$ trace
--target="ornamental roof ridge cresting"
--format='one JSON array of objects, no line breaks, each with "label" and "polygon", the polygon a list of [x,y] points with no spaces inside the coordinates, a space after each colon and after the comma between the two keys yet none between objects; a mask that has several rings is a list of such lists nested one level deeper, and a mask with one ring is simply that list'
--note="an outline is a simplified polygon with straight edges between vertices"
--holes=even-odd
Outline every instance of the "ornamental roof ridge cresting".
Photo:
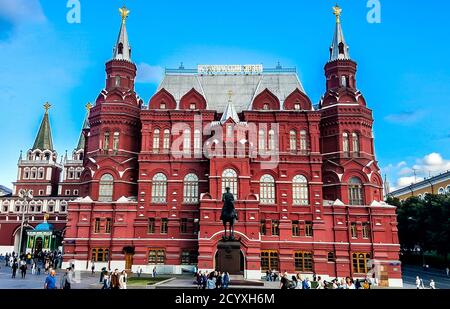
[{"label": "ornamental roof ridge cresting", "polygon": [[247,64],[245,65],[198,65],[197,68],[198,74],[208,74],[206,75],[213,74],[263,74],[263,64]]}]

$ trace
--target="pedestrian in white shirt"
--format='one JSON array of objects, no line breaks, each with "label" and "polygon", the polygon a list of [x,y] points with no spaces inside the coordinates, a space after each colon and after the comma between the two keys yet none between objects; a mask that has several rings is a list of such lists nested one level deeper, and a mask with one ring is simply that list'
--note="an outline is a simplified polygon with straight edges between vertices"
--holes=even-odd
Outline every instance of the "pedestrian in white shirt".
[{"label": "pedestrian in white shirt", "polygon": [[430,289],[436,289],[434,280],[432,279],[431,278],[430,285]]}]

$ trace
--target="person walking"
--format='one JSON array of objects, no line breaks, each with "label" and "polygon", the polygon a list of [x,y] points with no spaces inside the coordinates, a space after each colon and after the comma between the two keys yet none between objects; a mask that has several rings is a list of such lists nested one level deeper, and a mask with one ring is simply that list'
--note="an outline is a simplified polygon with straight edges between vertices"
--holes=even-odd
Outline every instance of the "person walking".
[{"label": "person walking", "polygon": [[60,285],[60,289],[64,289],[66,290],[71,289],[72,282],[71,281],[71,277],[70,268],[67,268],[65,273],[64,274],[61,279]]},{"label": "person walking", "polygon": [[430,283],[429,287],[430,285],[430,289],[436,289],[435,283],[433,279],[431,279]]},{"label": "person walking", "polygon": [[450,270],[449,267],[446,267],[446,274],[448,278],[450,274]]},{"label": "person walking", "polygon": [[289,287],[289,281],[287,273],[285,272],[281,278],[280,281],[280,288],[283,290],[287,290]]},{"label": "person walking", "polygon": [[95,273],[95,264],[93,259],[91,262],[91,275],[93,275],[94,277]]},{"label": "person walking", "polygon": [[110,280],[110,276],[108,272],[106,270],[103,276],[103,282],[102,289],[109,289],[111,288],[110,283],[111,283]]},{"label": "person walking", "polygon": [[56,289],[56,281],[55,274],[56,274],[55,270],[51,270],[45,280],[44,287],[44,289]]},{"label": "person walking", "polygon": [[14,260],[12,266],[11,265],[12,271],[12,278],[14,278],[15,280],[17,271],[18,267],[18,264],[16,260]]},{"label": "person walking", "polygon": [[152,274],[154,279],[155,277],[156,279],[157,274],[156,267],[156,265],[153,269]]},{"label": "person walking", "polygon": [[127,274],[125,270],[123,270],[120,275],[119,278],[119,288],[122,289],[127,289]]},{"label": "person walking", "polygon": [[26,275],[27,268],[27,264],[25,260],[22,260],[21,263],[20,267],[21,273],[21,278],[24,279],[25,279]]},{"label": "person walking", "polygon": [[416,276],[415,285],[416,283],[416,289],[420,289],[421,288],[421,284],[420,277],[418,276]]},{"label": "person walking", "polygon": [[317,288],[315,289],[324,289],[325,287],[325,285],[321,278],[321,276],[318,276],[317,279]]},{"label": "person walking", "polygon": [[138,278],[140,278],[142,273],[142,268],[139,266],[138,265],[137,274]]},{"label": "person walking", "polygon": [[111,275],[111,289],[118,289],[120,288],[119,277],[118,269],[115,269],[113,273]]}]

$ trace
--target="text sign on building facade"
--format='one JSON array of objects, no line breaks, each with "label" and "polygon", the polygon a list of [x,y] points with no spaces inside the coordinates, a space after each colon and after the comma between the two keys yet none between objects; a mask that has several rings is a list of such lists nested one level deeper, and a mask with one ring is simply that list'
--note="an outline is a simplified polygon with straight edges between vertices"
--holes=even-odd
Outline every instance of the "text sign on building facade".
[{"label": "text sign on building facade", "polygon": [[263,73],[263,65],[198,65],[198,74],[258,74]]}]

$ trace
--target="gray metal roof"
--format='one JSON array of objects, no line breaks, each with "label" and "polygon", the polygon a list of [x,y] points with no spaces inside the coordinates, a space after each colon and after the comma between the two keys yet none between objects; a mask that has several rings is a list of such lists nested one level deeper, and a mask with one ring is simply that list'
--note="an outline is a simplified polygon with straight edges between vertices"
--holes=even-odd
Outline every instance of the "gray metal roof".
[{"label": "gray metal roof", "polygon": [[304,89],[300,82],[296,73],[266,73],[251,75],[240,74],[234,75],[201,75],[193,73],[186,74],[180,73],[166,73],[166,74],[157,91],[159,91],[163,88],[173,95],[178,104],[183,96],[193,88],[203,95],[207,102],[207,108],[210,110],[215,110],[220,113],[224,112],[228,104],[229,92],[232,91],[233,95],[233,105],[238,113],[251,108],[251,104],[256,96],[262,92],[267,88],[279,99],[282,107],[285,99],[297,88],[304,93]]},{"label": "gray metal roof", "polygon": [[[350,60],[350,56],[349,47],[346,43],[343,32],[341,24],[342,23],[338,20],[336,23],[336,27],[332,43],[331,42],[330,53],[330,61],[341,60]],[[339,46],[342,42],[343,48],[341,52],[340,53]]]}]

